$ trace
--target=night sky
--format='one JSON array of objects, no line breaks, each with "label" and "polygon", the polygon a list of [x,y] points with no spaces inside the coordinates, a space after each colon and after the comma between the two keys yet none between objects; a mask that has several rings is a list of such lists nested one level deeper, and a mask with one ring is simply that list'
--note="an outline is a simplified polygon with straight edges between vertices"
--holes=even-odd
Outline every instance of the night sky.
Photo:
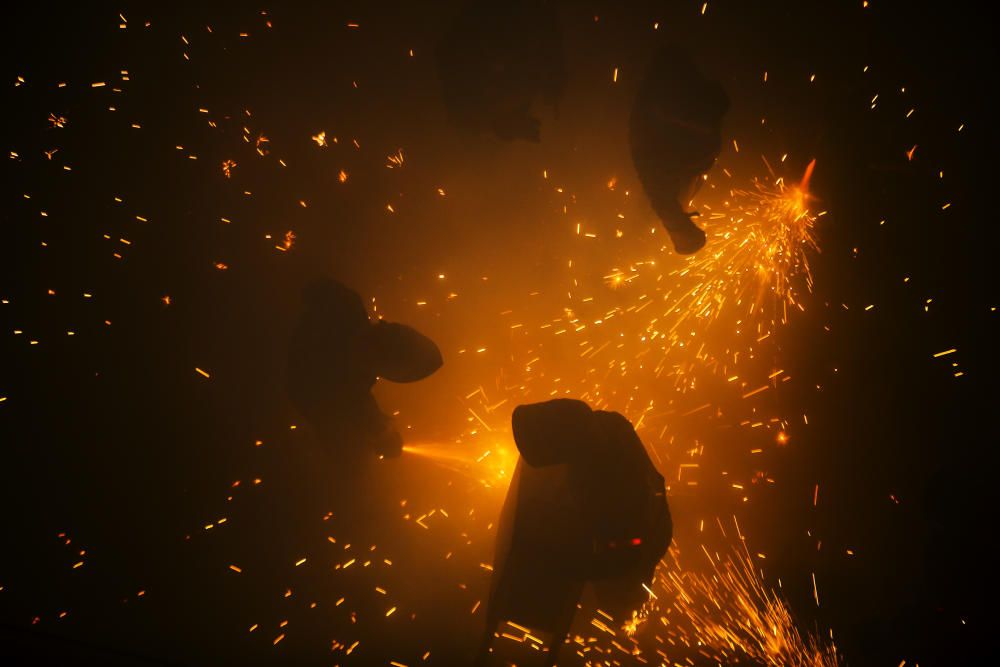
[{"label": "night sky", "polygon": [[[2,49],[4,104],[0,285],[0,663],[423,665],[467,664],[481,634],[497,518],[515,460],[509,414],[519,404],[569,396],[628,416],[666,480],[675,544],[658,572],[653,608],[634,636],[597,622],[585,598],[562,664],[987,665],[994,571],[996,347],[1000,299],[994,274],[995,46],[989,20],[965,5],[892,2],[556,2],[556,51],[566,59],[566,86],[556,107],[537,103],[541,141],[510,141],[455,125],[446,110],[434,49],[456,20],[462,3],[206,3],[182,9],[137,4],[29,7],[8,12]],[[331,276],[358,291],[372,316],[412,325],[438,343],[445,365],[419,384],[377,383],[374,393],[408,445],[404,455],[356,470],[317,438],[288,400],[284,367],[304,285]],[[709,245],[689,259],[675,254],[640,185],[628,151],[628,115],[646,64],[664,42],[680,47],[729,94],[721,154],[694,200]],[[788,278],[795,304],[775,295],[765,270],[738,277],[724,261],[759,198],[793,191],[814,159],[806,204],[814,240]],[[755,582],[829,662],[758,650],[733,591],[712,583],[712,572],[745,558]],[[759,285],[764,296],[751,314],[729,300],[707,311],[683,294]],[[708,582],[704,615],[676,603],[678,582]],[[522,634],[507,647],[519,665],[539,658]]]}]

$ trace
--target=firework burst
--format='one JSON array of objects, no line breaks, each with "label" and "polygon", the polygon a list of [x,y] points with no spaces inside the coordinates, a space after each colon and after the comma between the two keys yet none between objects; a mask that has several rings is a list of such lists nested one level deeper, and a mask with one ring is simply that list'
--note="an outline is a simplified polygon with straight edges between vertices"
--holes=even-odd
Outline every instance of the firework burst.
[{"label": "firework burst", "polygon": [[[725,211],[710,215],[715,230],[704,252],[686,259],[683,265],[663,276],[657,276],[657,283],[667,285],[660,290],[669,307],[645,326],[644,334],[653,339],[661,336],[667,343],[663,351],[688,348],[701,340],[723,340],[730,357],[739,348],[732,343],[734,334],[738,337],[752,336],[755,341],[772,334],[778,326],[787,323],[790,308],[804,309],[800,296],[803,291],[811,291],[812,283],[809,255],[818,251],[815,235],[815,224],[819,216],[809,208],[813,200],[807,188],[815,165],[811,162],[800,184],[790,186],[772,174],[768,181],[756,180],[750,190],[734,190]],[[719,337],[708,335],[721,329]]]},{"label": "firework burst", "polygon": [[833,641],[825,642],[816,634],[802,634],[785,600],[764,582],[763,575],[756,567],[741,535],[739,545],[731,547],[727,553],[714,555],[701,546],[709,567],[702,571],[680,568],[678,550],[671,549],[657,573],[655,585],[658,594],[653,598],[658,604],[661,620],[671,638],[673,644],[697,649],[700,654],[722,664],[753,664],[801,667],[837,667],[841,662]]}]

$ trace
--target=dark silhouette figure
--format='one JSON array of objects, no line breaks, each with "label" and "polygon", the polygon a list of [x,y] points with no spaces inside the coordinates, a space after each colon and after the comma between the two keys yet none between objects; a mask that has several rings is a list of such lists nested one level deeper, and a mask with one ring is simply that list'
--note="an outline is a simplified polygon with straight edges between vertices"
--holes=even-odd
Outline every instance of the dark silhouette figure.
[{"label": "dark silhouette figure", "polygon": [[438,45],[435,53],[445,104],[452,122],[463,128],[479,132],[489,132],[504,140],[522,139],[535,142],[540,141],[540,122],[531,112],[532,105],[539,99],[555,107],[564,91],[567,75],[554,3],[543,0],[516,0],[506,3],[470,2]]},{"label": "dark silhouette figure", "polygon": [[694,224],[691,218],[699,214],[685,210],[689,202],[703,182],[703,175],[710,170],[721,150],[721,122],[729,106],[728,97],[720,84],[705,77],[686,53],[675,47],[667,46],[660,49],[650,63],[634,103],[629,123],[629,138],[632,157],[638,176],[654,210],[660,218],[679,254],[692,254],[704,246],[706,239],[704,231]]},{"label": "dark silhouette figure", "polygon": [[508,620],[552,635],[548,664],[553,665],[571,625],[584,586],[591,583],[600,608],[620,622],[629,619],[648,597],[641,585],[649,583],[672,538],[672,525],[662,476],[657,472],[631,424],[619,413],[592,410],[580,400],[561,399],[516,407],[512,417],[514,439],[522,458],[517,465],[499,522],[494,569],[486,615],[487,625],[476,664],[487,665],[498,624]]},{"label": "dark silhouette figure", "polygon": [[441,352],[431,340],[409,327],[380,320],[371,321],[361,298],[356,292],[333,280],[323,279],[310,284],[303,292],[304,307],[290,342],[288,361],[288,393],[295,407],[315,431],[319,439],[348,458],[355,458],[366,450],[385,456],[398,456],[402,449],[402,440],[389,417],[381,411],[371,391],[378,378],[399,382],[414,382],[433,374],[442,364]]},{"label": "dark silhouette figure", "polygon": [[[289,339],[286,382],[289,399],[314,437],[302,437],[302,433],[259,447],[253,469],[260,483],[236,490],[233,511],[224,531],[213,531],[219,555],[240,568],[238,575],[223,579],[222,595],[246,623],[274,628],[294,614],[296,631],[281,644],[288,665],[317,664],[316,647],[329,644],[329,623],[336,621],[322,601],[336,600],[351,583],[332,572],[328,554],[348,543],[383,546],[393,537],[388,533],[392,508],[398,509],[381,483],[378,456],[400,455],[403,442],[390,417],[383,413],[371,392],[379,378],[407,383],[428,377],[442,365],[441,353],[432,341],[409,327],[371,318],[360,295],[335,280],[322,279],[309,284],[303,292],[303,307]],[[365,617],[384,612],[371,597],[352,601],[352,610]],[[317,600],[324,611],[314,611],[308,604]]]}]

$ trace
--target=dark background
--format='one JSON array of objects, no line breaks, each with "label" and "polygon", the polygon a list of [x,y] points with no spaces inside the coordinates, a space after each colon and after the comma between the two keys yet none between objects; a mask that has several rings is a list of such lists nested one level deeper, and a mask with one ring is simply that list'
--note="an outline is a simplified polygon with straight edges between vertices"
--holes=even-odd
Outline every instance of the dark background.
[{"label": "dark background", "polygon": [[[282,389],[283,343],[298,306],[298,289],[315,275],[333,274],[440,341],[447,369],[405,398],[385,397],[413,432],[446,439],[465,416],[440,405],[480,370],[453,351],[491,340],[478,310],[424,313],[413,299],[435,293],[437,272],[492,312],[554,279],[559,237],[546,226],[557,208],[537,177],[549,168],[598,216],[613,210],[594,193],[613,175],[638,191],[624,139],[629,89],[659,39],[676,39],[725,85],[734,104],[723,135],[740,138],[741,155],[722,156],[730,164],[788,152],[796,174],[815,156],[813,190],[828,213],[814,265],[816,292],[782,337],[783,364],[808,380],[789,402],[809,415],[809,435],[771,461],[768,474],[779,482],[758,494],[740,518],[805,628],[831,629],[848,665],[975,664],[989,652],[993,573],[996,329],[993,228],[995,50],[988,20],[967,7],[877,1],[863,3],[711,2],[703,17],[700,2],[560,4],[570,82],[558,115],[545,115],[540,145],[514,144],[460,134],[446,122],[430,52],[459,7],[454,3],[329,3],[268,8],[210,3],[180,10],[139,5],[20,9],[5,17],[2,66],[4,159],[0,277],[0,431],[0,588],[3,651],[79,653],[148,664],[223,664],[235,660],[331,663],[328,638],[360,636],[373,649],[344,658],[344,664],[418,663],[425,649],[442,665],[471,651],[479,627],[467,612],[489,581],[476,565],[490,559],[488,538],[443,570],[423,552],[463,543],[463,527],[429,541],[384,531],[401,564],[388,578],[417,620],[356,628],[344,613],[312,628],[303,608],[260,612],[311,628],[273,648],[274,636],[244,638],[255,618],[227,566],[269,551],[270,539],[234,507],[257,476],[266,483],[296,456],[297,429]],[[483,493],[439,470],[426,467],[411,494],[427,504]],[[707,494],[672,500],[675,515],[731,511]],[[231,515],[235,537],[219,538],[201,526]],[[243,138],[266,134],[271,155],[259,159]],[[397,176],[384,163],[401,146],[409,163]],[[322,151],[308,138],[322,129],[340,140]],[[345,590],[373,598],[369,582],[352,581]],[[297,238],[288,253],[273,249],[289,229]],[[412,484],[412,472],[400,466],[389,479]],[[217,165],[228,158],[238,163],[230,180]],[[820,584],[821,605],[814,604],[810,572]],[[66,117],[66,128],[52,127],[48,114]]]}]

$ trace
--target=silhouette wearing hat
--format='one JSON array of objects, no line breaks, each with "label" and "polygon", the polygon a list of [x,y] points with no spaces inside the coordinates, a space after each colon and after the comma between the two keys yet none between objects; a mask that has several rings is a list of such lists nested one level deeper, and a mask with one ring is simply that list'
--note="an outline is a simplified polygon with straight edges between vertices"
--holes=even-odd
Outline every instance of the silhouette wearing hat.
[{"label": "silhouette wearing hat", "polygon": [[570,629],[577,605],[585,586],[590,584],[602,610],[623,621],[648,598],[642,584],[648,584],[673,535],[662,475],[657,472],[630,422],[618,413],[593,410],[579,400],[559,399],[516,407],[512,417],[513,436],[521,457],[514,474],[500,518],[485,633],[476,664],[488,665],[495,632],[502,621],[512,621],[536,631],[551,633],[551,645],[547,664],[554,666],[558,651]]},{"label": "silhouette wearing hat", "polygon": [[303,309],[290,341],[288,360],[288,392],[293,405],[314,430],[319,439],[345,457],[356,458],[370,452],[383,456],[398,456],[402,449],[402,440],[389,417],[381,411],[371,391],[379,378],[401,383],[418,381],[434,373],[442,364],[441,352],[430,339],[405,325],[370,319],[360,295],[332,279],[323,279],[308,285],[303,294]]}]

